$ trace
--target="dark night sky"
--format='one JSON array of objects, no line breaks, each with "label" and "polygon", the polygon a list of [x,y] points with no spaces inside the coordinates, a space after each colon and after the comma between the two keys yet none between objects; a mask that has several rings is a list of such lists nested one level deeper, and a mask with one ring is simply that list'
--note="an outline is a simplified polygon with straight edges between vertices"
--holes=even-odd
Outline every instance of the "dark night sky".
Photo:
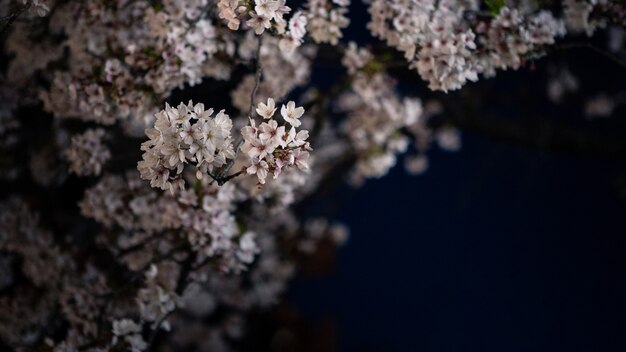
[{"label": "dark night sky", "polygon": [[[384,179],[368,181],[360,190],[342,189],[334,201],[340,205],[337,217],[351,228],[351,239],[340,251],[335,274],[319,279],[298,278],[292,285],[289,299],[306,317],[320,323],[331,319],[337,323],[341,351],[478,351],[482,352],[549,351],[626,351],[626,164],[623,158],[613,159],[582,157],[531,150],[464,132],[462,150],[457,153],[430,151],[430,168],[423,176],[409,176],[399,165]],[[623,72],[610,65],[596,65],[601,59],[588,53],[572,52],[566,57],[577,73],[587,77],[582,84],[603,87],[623,88]],[[525,82],[542,96],[546,83],[524,81],[525,77],[542,82],[542,75],[524,70],[510,84]],[[367,43],[369,37],[356,23],[347,30],[347,38]],[[359,1],[355,1],[350,11],[358,23],[359,13],[366,22],[367,15]],[[573,120],[580,119],[558,109],[549,112],[559,119]],[[614,116],[612,122],[624,132],[622,116]],[[597,122],[580,122],[581,128],[587,128]]]},{"label": "dark night sky", "polygon": [[290,299],[307,317],[316,321],[331,319],[337,321],[341,350],[347,351],[625,351],[626,344],[626,200],[620,197],[619,179],[624,180],[626,165],[620,160],[602,160],[542,153],[491,141],[475,135],[463,134],[463,150],[457,153],[431,152],[431,168],[422,176],[412,177],[398,166],[386,178],[369,182],[359,191],[340,191],[341,208],[337,217],[351,227],[351,239],[340,252],[336,273],[322,279],[299,279],[293,284]]}]

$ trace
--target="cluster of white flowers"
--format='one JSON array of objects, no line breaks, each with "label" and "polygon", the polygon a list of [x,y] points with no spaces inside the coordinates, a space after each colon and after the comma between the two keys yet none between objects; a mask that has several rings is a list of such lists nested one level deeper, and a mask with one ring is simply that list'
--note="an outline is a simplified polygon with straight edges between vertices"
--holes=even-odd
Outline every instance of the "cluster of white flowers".
[{"label": "cluster of white flowers", "polygon": [[[230,75],[235,48],[231,31],[215,26],[209,10],[214,4],[207,0],[179,1],[161,1],[158,6],[147,0],[131,1],[120,1],[107,4],[100,2],[69,2],[61,4],[54,12],[50,21],[51,32],[64,33],[68,36],[63,42],[50,43],[60,53],[69,48],[69,71],[56,69],[50,89],[39,93],[47,109],[57,117],[71,117],[106,124],[121,120],[128,124],[126,131],[135,134],[152,122],[159,102],[170,94],[172,90],[186,84],[193,85],[199,83],[203,78],[228,79]],[[17,60],[27,62],[32,55],[25,51],[20,51],[27,60]],[[26,81],[22,76],[14,80]],[[45,64],[56,57],[52,56]]]},{"label": "cluster of white flowers", "polygon": [[333,45],[337,45],[342,36],[341,30],[347,27],[350,22],[347,16],[348,8],[350,4],[350,0],[309,0],[307,3],[308,19],[308,23],[307,27],[310,35],[316,43],[329,43]]},{"label": "cluster of white flowers", "polygon": [[217,39],[218,33],[211,19],[206,17],[206,11],[210,5],[209,0],[197,0],[181,2],[169,0],[162,2],[163,7],[157,11],[149,8],[146,12],[146,18],[150,25],[151,34],[165,44],[165,50],[161,56],[165,61],[165,66],[170,74],[181,75],[184,82],[193,86],[201,81],[204,76],[217,76],[227,74],[228,70],[224,73],[219,73],[221,67],[210,67],[216,63],[212,58],[216,53],[224,48]]},{"label": "cluster of white flowers", "polygon": [[371,16],[371,22],[367,25],[373,35],[385,40],[387,44],[400,50],[404,53],[405,57],[418,71],[423,78],[428,81],[431,89],[441,90],[458,89],[469,79],[475,81],[477,72],[476,64],[472,60],[473,51],[476,47],[474,35],[472,31],[464,25],[464,11],[478,10],[478,1],[464,1],[446,0],[442,1],[422,0],[408,3],[400,0],[386,1],[374,0],[368,10]]},{"label": "cluster of white flowers", "polygon": [[[292,53],[296,48],[300,46],[306,33],[307,18],[301,11],[295,12],[288,22],[284,16],[290,13],[292,9],[285,5],[285,0],[254,0],[253,4],[245,5],[235,0],[220,0],[217,5],[219,12],[219,17],[226,21],[228,26],[232,30],[238,30],[241,23],[254,30],[256,35],[261,35],[267,30],[272,30],[280,38],[280,49],[287,54]],[[254,9],[248,11],[247,5]]]},{"label": "cluster of white flowers", "polygon": [[[241,197],[232,182],[220,186],[203,184],[201,192],[193,189],[178,191],[173,195],[156,193],[129,174],[126,181],[119,176],[106,176],[95,186],[87,191],[83,200],[80,204],[83,215],[94,219],[111,229],[120,228],[133,235],[120,237],[111,247],[120,247],[119,253],[123,253],[160,233],[174,234],[183,229],[182,237],[198,255],[220,261],[222,270],[227,272],[244,270],[258,252],[255,242],[255,234],[250,231],[242,233],[235,217],[236,203]],[[169,249],[174,244],[151,242],[144,244],[143,248],[120,256],[121,261],[133,270],[139,270],[152,260],[155,252],[159,253]],[[154,213],[160,214],[158,219],[154,220]]]},{"label": "cluster of white flowers", "polygon": [[329,43],[336,45],[342,36],[341,30],[349,25],[349,20],[346,16],[350,0],[309,0],[306,4],[306,9],[295,12],[288,22],[283,17],[291,12],[291,8],[285,5],[285,0],[254,0],[253,4],[243,4],[239,1],[233,0],[221,0],[217,3],[220,18],[226,21],[229,28],[236,31],[242,23],[253,30],[259,36],[267,30],[272,30],[280,39],[280,49],[287,54],[291,53],[300,46],[307,31],[316,43]]},{"label": "cluster of white flowers", "polygon": [[[31,45],[33,29],[22,23],[15,24],[16,29],[8,39],[9,49],[17,58],[11,61],[10,80],[23,86],[33,81],[29,79],[36,71],[45,69],[53,62],[62,58],[64,49],[69,49],[67,70],[58,65],[54,67],[49,88],[39,92],[39,97],[44,103],[47,111],[60,118],[75,118],[110,125],[119,120],[124,121],[126,133],[136,135],[153,122],[154,115],[159,109],[158,104],[176,88],[199,83],[205,78],[228,79],[240,59],[248,60],[254,52],[255,44],[245,37],[239,46],[240,35],[216,24],[212,9],[215,5],[222,15],[230,5],[237,13],[243,6],[237,1],[221,1],[197,0],[182,2],[167,0],[155,5],[147,0],[113,2],[109,5],[99,2],[65,2],[57,5],[50,19],[50,33],[65,33],[61,42],[57,39]],[[309,13],[305,10],[295,12],[289,19],[284,16],[292,11],[280,0],[264,0],[254,3],[252,12],[263,18],[270,18],[274,35],[264,38],[263,62],[268,71],[273,70],[278,74],[266,75],[274,78],[262,87],[260,96],[280,98],[308,77],[308,60],[295,50],[302,45],[306,31]],[[243,80],[241,85],[246,87],[251,77]],[[246,9],[240,16],[249,16]],[[293,69],[285,71],[286,63]],[[278,55],[272,48],[279,48]]]},{"label": "cluster of white flowers", "polygon": [[183,188],[184,182],[181,176],[185,163],[194,163],[196,170],[196,177],[200,179],[216,173],[217,169],[225,165],[228,159],[234,159],[235,155],[231,136],[232,122],[229,116],[222,110],[213,117],[213,109],[205,110],[204,105],[200,103],[195,105],[190,101],[187,105],[182,103],[175,107],[167,105],[165,109],[156,114],[155,128],[145,130],[149,140],[143,143],[141,148],[144,152],[142,161],[137,164],[142,178],[151,181],[151,186],[172,192],[176,183]]},{"label": "cluster of white flowers", "polygon": [[428,126],[430,118],[442,113],[441,105],[436,101],[429,101],[424,104],[417,98],[402,97],[398,94],[395,80],[385,72],[385,61],[378,58],[370,51],[351,42],[345,50],[342,62],[349,72],[351,79],[351,91],[341,95],[339,101],[339,109],[348,116],[341,129],[348,137],[356,158],[356,164],[351,175],[351,183],[357,186],[362,184],[366,178],[376,178],[384,176],[397,162],[398,155],[410,152],[405,157],[405,168],[412,174],[420,174],[428,168],[428,160],[425,154],[433,142],[437,142],[439,147],[448,151],[457,151],[460,147],[460,137],[457,130],[447,126],[435,129]]},{"label": "cluster of white flowers", "polygon": [[531,12],[522,14],[516,9],[502,7],[496,17],[489,21],[477,20],[475,16],[467,16],[478,13],[480,2],[474,1],[444,0],[445,1],[423,0],[408,3],[401,0],[386,1],[374,0],[369,9],[372,19],[368,26],[373,35],[385,40],[387,44],[402,51],[412,67],[416,68],[422,78],[428,81],[431,89],[445,91],[459,89],[468,81],[477,81],[478,74],[495,75],[495,69],[518,68],[528,57],[539,53],[545,46],[553,44],[556,38],[565,34],[564,24],[547,11]]},{"label": "cluster of white flowers", "polygon": [[103,165],[110,159],[111,155],[109,150],[103,142],[106,133],[104,129],[99,128],[97,129],[89,129],[83,133],[72,137],[70,146],[65,151],[65,155],[70,164],[70,171],[80,176],[97,175],[101,173]]},{"label": "cluster of white flowers", "polygon": [[[230,160],[236,157],[231,136],[232,122],[229,117],[223,110],[212,117],[213,109],[205,110],[203,104],[194,105],[191,101],[186,105],[181,103],[178,107],[174,108],[167,105],[165,110],[157,113],[155,127],[145,131],[150,139],[142,144],[143,156],[137,166],[142,178],[150,181],[152,187],[168,190],[173,193],[176,185],[184,190],[184,180],[182,176],[185,164],[194,164],[197,179],[209,178],[218,181],[229,175],[220,175],[221,169]],[[269,172],[276,178],[286,169],[293,166],[301,170],[307,170],[310,147],[307,130],[296,130],[301,124],[300,119],[304,113],[304,109],[296,106],[292,101],[282,107],[280,112],[286,124],[280,125],[272,118],[276,110],[275,101],[269,97],[267,104],[259,103],[256,112],[267,121],[257,127],[255,121],[250,117],[250,125],[243,127],[241,131],[243,142],[241,149],[250,159],[246,172],[257,176],[260,184],[264,184]]]},{"label": "cluster of white flowers", "polygon": [[284,33],[286,24],[286,22],[283,16],[291,11],[291,7],[285,6],[285,0],[254,0],[255,5],[254,10],[248,13],[250,17],[246,22],[249,27],[253,28],[256,34],[259,35],[263,33],[266,29],[274,28],[280,34]]},{"label": "cluster of white flowers", "polygon": [[592,35],[596,28],[596,25],[590,23],[590,16],[596,1],[564,0],[564,17],[568,30],[576,33],[585,32],[588,36]]},{"label": "cluster of white flowers", "polygon": [[565,28],[563,22],[555,19],[549,11],[541,11],[536,14],[524,17],[517,10],[504,7],[491,23],[487,32],[487,41],[483,42],[490,52],[490,59],[481,64],[485,74],[495,75],[495,68],[503,69],[520,67],[527,55],[534,52],[543,46],[554,44],[556,37],[565,35]]},{"label": "cluster of white flowers", "polygon": [[[584,33],[591,37],[598,28],[604,28],[607,24],[607,17],[611,17],[612,13],[611,9],[613,6],[618,7],[624,5],[614,1],[602,0],[565,0],[563,3],[563,16],[568,30],[573,33]],[[618,13],[624,11],[617,9]],[[609,16],[601,16],[604,14]],[[622,13],[621,17],[624,18]]]},{"label": "cluster of white flowers", "polygon": [[[152,192],[145,191],[146,186],[142,180],[138,179],[133,175],[127,174],[128,182],[123,177],[115,175],[108,175],[104,177],[93,187],[86,191],[83,199],[79,204],[82,215],[95,220],[108,228],[120,228],[129,233],[138,233],[131,239],[126,239],[117,244],[123,248],[130,247],[144,239],[144,234],[150,235],[165,231],[170,228],[176,228],[180,226],[179,214],[180,208],[176,202],[172,202],[172,198],[158,196]],[[160,214],[155,218],[153,214]]]},{"label": "cluster of white flowers", "polygon": [[232,30],[238,30],[241,22],[240,20],[240,16],[245,16],[247,10],[245,5],[241,4],[238,0],[219,0],[217,4],[218,9],[219,13],[219,17],[227,22],[227,26]]},{"label": "cluster of white flowers", "polygon": [[230,183],[222,186],[208,186],[204,192],[197,192],[193,190],[182,191],[178,199],[186,207],[180,214],[182,228],[190,229],[186,236],[193,249],[198,252],[200,256],[207,258],[219,258],[220,269],[225,272],[239,272],[246,269],[248,265],[252,263],[255,256],[258,252],[255,241],[255,233],[251,231],[242,232],[234,214],[236,210],[236,202],[240,200],[237,194],[237,189],[234,184]]},{"label": "cluster of white flowers", "polygon": [[423,41],[421,47],[412,66],[416,68],[421,77],[425,79],[429,82],[429,88],[433,90],[441,90],[446,91],[460,89],[468,80],[472,81],[476,81],[478,77],[477,67],[472,61],[473,50],[476,49],[475,37],[472,31],[470,30],[457,34],[445,28],[444,24],[449,22],[443,22],[443,21],[429,28],[431,32]]},{"label": "cluster of white flowers", "polygon": [[241,149],[250,159],[250,165],[246,170],[248,174],[252,174],[257,176],[260,184],[264,184],[269,173],[275,179],[287,168],[294,166],[301,170],[309,169],[308,161],[311,148],[308,140],[309,134],[307,130],[296,130],[301,124],[300,119],[304,113],[304,108],[295,106],[295,102],[291,101],[281,107],[280,114],[286,123],[280,125],[273,117],[277,109],[273,98],[268,98],[267,104],[259,103],[255,111],[265,120],[257,127],[254,120],[250,118],[250,124],[242,129],[242,134],[244,141]]},{"label": "cluster of white flowers", "polygon": [[307,18],[300,12],[296,12],[289,21],[289,25],[288,30],[280,41],[279,46],[282,51],[286,53],[293,53],[295,49],[301,45],[303,41],[304,36],[306,33]]},{"label": "cluster of white flowers", "polygon": [[352,76],[352,93],[345,94],[342,99],[341,108],[349,115],[344,124],[343,129],[350,139],[352,146],[356,151],[357,157],[357,163],[351,179],[354,184],[361,184],[365,178],[374,177],[383,177],[396,163],[396,155],[407,151],[410,143],[408,135],[402,132],[403,130],[415,135],[424,130],[425,119],[422,118],[423,110],[421,100],[412,98],[400,98],[395,91],[395,83],[386,73],[375,70],[371,72],[367,69],[374,58],[373,54],[366,49],[357,47],[355,43],[350,43],[346,50],[342,61]]},{"label": "cluster of white flowers", "polygon": [[[146,278],[137,293],[138,324],[128,318],[113,322],[113,346],[141,349],[146,340],[140,327],[147,323],[151,330],[164,328],[184,322],[169,317],[174,309],[184,309],[194,316],[205,316],[213,314],[216,305],[231,307],[241,311],[257,306],[266,306],[275,302],[279,294],[285,290],[287,281],[293,274],[293,264],[280,258],[277,233],[286,228],[293,234],[300,231],[292,214],[284,207],[276,212],[258,203],[253,212],[254,216],[244,223],[235,222],[236,203],[250,198],[244,194],[247,182],[243,179],[237,179],[220,187],[203,182],[200,190],[190,189],[176,192],[174,196],[152,190],[129,173],[126,181],[118,176],[105,176],[98,185],[87,191],[81,206],[84,215],[94,218],[112,230],[121,227],[124,231],[111,231],[99,238],[98,243],[109,250],[132,270],[139,270]],[[197,255],[189,287],[183,291],[175,287],[182,272],[178,263],[189,254],[174,251],[177,239],[182,237],[189,241]],[[342,243],[346,238],[346,229],[333,226],[326,231],[333,240]],[[305,241],[307,246],[312,248],[327,236],[314,235],[305,239],[289,236],[285,239],[298,242]],[[250,265],[254,259],[257,264],[248,268],[247,280],[238,275],[223,276],[213,270],[238,272]],[[169,253],[181,254],[174,260],[156,261]],[[210,299],[209,306],[196,310],[201,300]],[[155,220],[154,213],[161,215]]]},{"label": "cluster of white flowers", "polygon": [[137,294],[137,301],[141,317],[144,322],[148,322],[155,323],[164,319],[176,308],[176,303],[179,299],[175,293],[176,285],[176,275],[161,272],[164,270],[177,270],[175,264],[170,261],[160,263],[161,271],[158,266],[153,263],[145,273],[145,282],[144,287],[139,290]]}]

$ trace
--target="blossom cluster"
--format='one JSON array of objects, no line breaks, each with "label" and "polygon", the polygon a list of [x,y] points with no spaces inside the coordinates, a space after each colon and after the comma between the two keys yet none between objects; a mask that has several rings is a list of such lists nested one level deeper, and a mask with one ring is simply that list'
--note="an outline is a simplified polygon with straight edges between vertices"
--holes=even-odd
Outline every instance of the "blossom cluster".
[{"label": "blossom cluster", "polygon": [[337,45],[342,36],[341,30],[347,27],[350,22],[347,16],[350,0],[309,0],[306,5],[309,19],[307,28],[313,40],[317,43],[329,43],[333,45]]},{"label": "blossom cluster", "polygon": [[584,33],[588,36],[592,36],[599,28],[605,28],[612,24],[622,27],[626,24],[625,4],[621,1],[601,0],[565,0],[563,3],[563,15],[568,31],[575,34],[580,33]]},{"label": "blossom cluster", "polygon": [[291,12],[291,8],[286,5],[284,0],[254,0],[253,10],[248,11],[247,5],[242,5],[239,1],[231,0],[220,0],[217,5],[219,13],[219,17],[227,22],[228,27],[232,30],[238,30],[242,22],[249,28],[253,30],[256,35],[261,35],[267,30],[271,30],[277,34],[280,38],[280,49],[287,53],[291,53],[301,44],[306,33],[307,17],[300,11],[294,13],[288,21],[283,17]]},{"label": "blossom cluster", "polygon": [[428,81],[430,89],[447,91],[459,89],[468,81],[477,81],[479,73],[493,77],[496,69],[519,68],[524,61],[533,55],[539,54],[546,46],[554,43],[556,38],[565,35],[565,27],[563,21],[555,18],[550,11],[528,12],[522,13],[516,8],[501,7],[495,17],[485,20],[477,18],[480,2],[451,0],[441,1],[424,0],[408,3],[401,1],[373,1],[369,9],[372,19],[368,26],[373,35],[385,40],[387,44],[402,51],[412,67],[416,68],[421,77]]},{"label": "blossom cluster", "polygon": [[244,142],[241,149],[250,159],[250,166],[246,169],[247,173],[256,175],[260,184],[264,184],[269,173],[275,179],[286,169],[293,166],[301,170],[309,169],[308,161],[311,148],[308,140],[309,134],[307,130],[296,130],[301,124],[300,119],[304,113],[304,108],[295,106],[295,102],[291,101],[281,107],[280,114],[286,123],[280,125],[273,117],[277,109],[273,98],[268,98],[267,104],[259,103],[256,109],[257,114],[266,120],[257,127],[254,120],[250,118],[250,124],[241,130]]},{"label": "blossom cluster", "polygon": [[[142,144],[143,160],[138,163],[138,168],[143,179],[150,180],[151,186],[173,192],[175,187],[184,188],[183,172],[186,164],[194,164],[196,179],[209,178],[219,182],[229,175],[222,175],[222,169],[229,161],[232,165],[236,156],[231,136],[232,122],[229,116],[222,110],[212,117],[213,109],[205,110],[203,103],[194,105],[191,101],[186,105],[181,103],[176,108],[168,106],[156,115],[155,128],[145,130],[149,140]],[[269,172],[275,180],[286,168],[294,166],[300,170],[307,170],[310,147],[307,130],[296,130],[301,124],[300,119],[305,112],[292,101],[281,107],[281,114],[286,124],[280,125],[273,117],[276,110],[275,101],[270,97],[266,104],[260,103],[255,111],[266,121],[257,126],[254,120],[250,117],[250,125],[241,128],[242,142],[241,149],[249,158],[249,165],[245,167],[248,174],[256,175],[260,184],[264,184]]]},{"label": "blossom cluster", "polygon": [[[119,261],[145,278],[136,292],[137,309],[128,311],[125,316],[112,321],[113,346],[127,346],[141,350],[147,340],[144,325],[155,331],[162,328],[184,323],[169,316],[176,310],[185,310],[193,316],[212,316],[219,305],[240,310],[272,304],[285,288],[285,281],[293,275],[293,265],[281,259],[278,250],[278,236],[269,234],[280,233],[279,229],[287,228],[289,234],[298,233],[300,227],[287,209],[270,216],[267,207],[257,207],[249,220],[235,219],[238,202],[247,199],[242,193],[241,184],[234,182],[220,186],[204,184],[200,189],[176,190],[175,195],[155,191],[129,173],[126,177],[106,176],[95,186],[88,190],[81,206],[83,214],[103,224],[110,230],[98,236],[98,243],[112,252]],[[178,249],[181,239],[192,245],[194,258],[189,284],[177,288],[182,268],[177,262],[191,257],[189,253]],[[313,247],[324,237],[317,235],[305,238],[288,235],[284,239],[302,241],[301,246]],[[335,225],[330,231],[340,241],[345,241],[345,231]],[[246,278],[238,275],[220,276],[217,272],[243,272],[247,273]],[[161,214],[157,219],[153,218],[155,213]],[[243,227],[248,229],[241,233]]]},{"label": "blossom cluster", "polygon": [[[227,79],[232,69],[229,62],[235,53],[230,31],[218,28],[206,9],[213,4],[207,0],[197,0],[184,2],[164,1],[157,7],[147,0],[131,1],[119,1],[108,4],[101,2],[67,2],[56,8],[50,19],[51,32],[66,33],[68,38],[59,43],[52,43],[60,55],[66,47],[69,51],[69,70],[55,69],[50,90],[39,92],[48,111],[61,118],[71,117],[110,125],[119,120],[125,121],[129,133],[136,134],[152,122],[159,101],[169,95],[172,90],[186,84],[195,85],[204,78]],[[20,51],[17,62],[28,60],[32,56],[27,51]],[[51,57],[47,60],[37,60],[37,67],[45,67],[57,57]]]},{"label": "blossom cluster", "polygon": [[283,17],[293,10],[286,5],[284,0],[254,0],[253,4],[246,4],[233,0],[220,0],[218,3],[219,17],[225,21],[230,29],[238,30],[242,24],[251,29],[258,35],[271,30],[280,40],[280,48],[284,53],[291,54],[302,42],[307,31],[315,43],[329,43],[336,46],[342,36],[342,29],[346,28],[350,22],[347,16],[350,0],[310,0],[306,2],[304,9],[296,11],[288,21]]},{"label": "blossom cluster", "polygon": [[420,173],[428,166],[424,153],[432,140],[445,131],[433,131],[427,127],[429,117],[440,112],[437,105],[430,104],[425,107],[419,99],[399,96],[393,79],[383,70],[377,69],[376,58],[370,51],[351,42],[345,52],[342,62],[352,76],[351,90],[342,95],[339,106],[348,116],[343,125],[343,130],[348,137],[357,157],[357,162],[351,176],[352,183],[356,185],[362,184],[365,178],[383,177],[397,162],[397,156],[408,151],[412,141],[416,154],[408,156],[405,162],[409,171],[413,173]]},{"label": "blossom cluster", "polygon": [[104,145],[102,140],[105,136],[105,129],[90,129],[79,135],[72,137],[70,146],[66,149],[65,154],[70,164],[70,171],[80,176],[89,175],[99,175],[104,164],[110,159],[111,155],[109,149]]},{"label": "blossom cluster", "polygon": [[143,160],[139,162],[138,167],[142,178],[150,180],[152,187],[156,187],[173,192],[174,183],[180,187],[184,186],[184,180],[181,176],[185,163],[194,163],[196,170],[196,178],[201,179],[216,173],[217,169],[225,165],[228,159],[234,159],[235,155],[231,136],[232,122],[229,116],[222,110],[213,117],[213,109],[205,110],[204,105],[200,103],[194,105],[191,101],[187,104],[180,103],[177,107],[171,107],[167,104],[165,109],[156,114],[155,128],[145,130],[149,140],[143,143],[141,148],[144,152]]}]

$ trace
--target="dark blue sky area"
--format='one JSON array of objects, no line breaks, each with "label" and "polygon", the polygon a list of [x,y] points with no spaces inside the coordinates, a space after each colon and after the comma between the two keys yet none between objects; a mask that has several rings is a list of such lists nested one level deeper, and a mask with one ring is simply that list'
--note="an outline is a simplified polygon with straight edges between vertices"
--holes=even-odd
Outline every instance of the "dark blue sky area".
[{"label": "dark blue sky area", "polygon": [[626,201],[620,197],[619,185],[626,175],[624,161],[592,159],[541,153],[490,141],[474,135],[463,134],[464,147],[459,153],[431,152],[431,168],[423,176],[413,177],[397,166],[386,178],[369,182],[359,191],[340,191],[341,208],[337,217],[351,227],[351,239],[340,252],[336,273],[322,279],[299,279],[293,284],[290,299],[307,317],[316,321],[331,319],[337,321],[341,350],[346,351],[626,351]]}]

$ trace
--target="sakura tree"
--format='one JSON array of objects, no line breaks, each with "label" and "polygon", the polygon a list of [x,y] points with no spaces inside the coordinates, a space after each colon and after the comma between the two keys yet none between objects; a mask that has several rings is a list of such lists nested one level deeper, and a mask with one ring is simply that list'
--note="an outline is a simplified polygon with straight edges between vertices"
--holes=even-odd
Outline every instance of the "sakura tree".
[{"label": "sakura tree", "polygon": [[[476,114],[495,100],[475,82],[496,79],[507,70],[527,71],[546,57],[588,49],[608,64],[624,68],[626,7],[621,1],[597,0],[537,1],[471,0],[376,0],[353,3],[349,0],[92,0],[12,0],[0,4],[1,57],[0,68],[0,178],[11,190],[0,194],[0,345],[11,349],[63,351],[234,350],[245,335],[248,315],[277,304],[304,256],[311,256],[322,243],[338,246],[346,242],[349,230],[342,224],[301,211],[331,181],[339,178],[358,188],[369,179],[383,177],[400,162],[411,175],[427,172],[431,147],[454,151],[462,147],[458,127],[503,134],[499,119]],[[564,66],[550,68],[548,85],[538,89],[556,105],[581,88],[577,77]],[[610,115],[626,102],[623,92],[587,95],[579,112],[590,118]],[[565,133],[560,140],[565,148],[587,148],[587,141]],[[617,144],[589,141],[589,148],[624,148],[621,139]],[[359,44],[344,33],[349,30],[362,34]],[[368,13],[353,14],[360,7]]]}]

